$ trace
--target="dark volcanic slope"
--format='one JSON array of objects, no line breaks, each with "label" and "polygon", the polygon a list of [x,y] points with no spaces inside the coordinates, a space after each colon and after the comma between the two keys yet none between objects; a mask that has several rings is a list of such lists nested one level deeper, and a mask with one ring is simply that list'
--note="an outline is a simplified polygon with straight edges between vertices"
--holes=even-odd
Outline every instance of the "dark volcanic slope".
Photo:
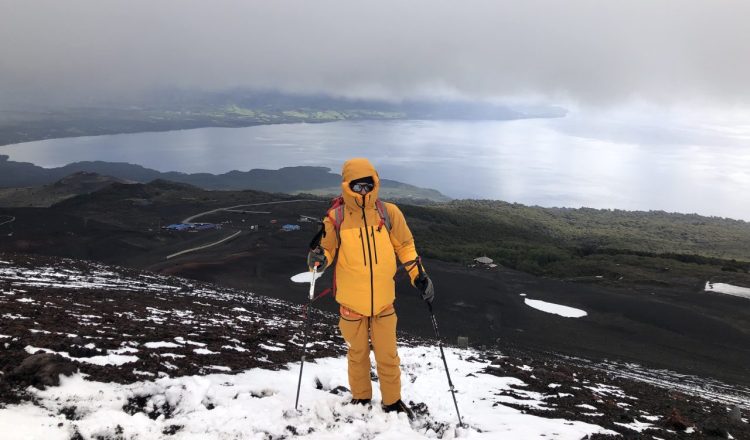
[{"label": "dark volcanic slope", "polygon": [[[608,359],[641,363],[647,366],[718,379],[737,384],[750,385],[750,300],[703,291],[703,284],[671,288],[660,287],[618,288],[588,283],[575,283],[537,277],[500,267],[492,269],[474,268],[428,260],[426,264],[437,288],[436,310],[442,334],[454,341],[457,336],[468,336],[473,345],[500,348],[517,347],[599,360]],[[13,236],[0,235],[0,249],[98,260],[257,292],[301,304],[307,296],[306,286],[291,282],[289,277],[306,270],[304,260],[309,240],[319,227],[313,223],[300,223],[301,231],[282,232],[280,225],[297,222],[300,215],[321,216],[327,205],[325,201],[307,201],[247,207],[241,212],[217,211],[194,220],[223,223],[223,230],[186,233],[163,231],[157,227],[216,208],[252,203],[289,202],[293,197],[252,192],[204,192],[182,185],[157,182],[147,185],[114,185],[91,196],[78,197],[46,210],[0,210],[0,214],[14,215]],[[409,284],[401,281],[397,291],[400,328],[416,335],[430,336],[432,331],[425,308]],[[529,308],[524,299],[536,299],[583,309],[589,315],[577,319],[560,317]],[[240,235],[218,246],[168,259],[167,255],[219,240],[240,230]],[[336,304],[328,297],[315,306],[334,312]],[[330,270],[321,282],[330,285]],[[259,225],[259,232],[249,231],[249,225]]]},{"label": "dark volcanic slope", "polygon": [[[88,375],[87,380],[128,383],[160,378],[239,372],[252,368],[277,369],[299,358],[301,337],[300,308],[289,303],[238,290],[221,288],[184,279],[71,260],[0,253],[0,340],[3,344],[0,362],[0,407],[27,400],[35,394],[25,386],[56,385],[57,373],[68,375],[78,370]],[[665,382],[658,387],[564,359],[520,351],[468,350],[451,352],[474,366],[468,371],[454,371],[455,380],[460,383],[484,375],[521,379],[501,390],[486,390],[486,398],[495,402],[493,407],[503,406],[547,418],[574,420],[602,426],[628,438],[695,439],[716,438],[750,438],[746,400],[750,393],[735,386],[707,401],[696,388],[688,394],[671,389]],[[120,402],[124,413],[165,419],[165,435],[173,435],[183,427],[168,424],[175,408],[155,395],[139,392]],[[344,345],[337,334],[334,315],[315,313],[310,358],[344,355]],[[30,400],[47,411],[57,408],[49,417],[63,427],[77,434],[77,422],[87,418],[86,410],[65,402],[45,403]],[[431,429],[438,438],[449,432],[445,424],[431,418],[426,404],[411,402],[419,417],[416,427],[422,434]],[[401,335],[402,346],[414,347],[435,342]],[[113,426],[100,438],[117,439],[123,428]],[[317,387],[348,398],[347,389],[326,389],[326,385],[318,382]],[[406,364],[404,377],[416,380]],[[612,438],[595,434],[592,439]],[[208,412],[213,409],[212,403],[206,402]],[[53,375],[39,367],[52,368]],[[728,412],[737,405],[746,407]],[[157,389],[146,385],[142,390]]]}]

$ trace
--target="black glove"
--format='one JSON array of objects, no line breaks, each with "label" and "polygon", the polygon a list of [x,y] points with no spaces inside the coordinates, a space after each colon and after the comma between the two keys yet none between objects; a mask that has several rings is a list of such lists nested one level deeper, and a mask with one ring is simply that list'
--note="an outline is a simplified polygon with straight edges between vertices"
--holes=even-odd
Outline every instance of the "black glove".
[{"label": "black glove", "polygon": [[319,263],[320,269],[317,271],[322,272],[327,266],[327,260],[325,256],[324,252],[322,248],[319,247],[313,250],[308,253],[307,260],[307,264],[310,270],[313,270],[315,267],[315,262]]},{"label": "black glove", "polygon": [[429,303],[433,301],[435,293],[433,284],[429,276],[425,273],[421,273],[415,280],[414,283],[415,287],[421,291],[422,299]]}]

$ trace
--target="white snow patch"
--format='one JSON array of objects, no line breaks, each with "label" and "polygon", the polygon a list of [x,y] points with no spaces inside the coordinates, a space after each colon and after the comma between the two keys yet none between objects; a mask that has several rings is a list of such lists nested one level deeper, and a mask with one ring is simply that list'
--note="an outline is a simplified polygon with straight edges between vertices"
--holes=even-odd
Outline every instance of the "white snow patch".
[{"label": "white snow patch", "polygon": [[[291,277],[291,281],[298,283],[311,283],[313,276],[312,272],[308,271],[308,272],[299,273]],[[322,276],[322,272],[317,272],[317,275],[314,276],[316,280]]]},{"label": "white snow patch", "polygon": [[597,409],[595,406],[587,404],[579,404],[575,406],[580,408],[596,411]]},{"label": "white snow patch", "polygon": [[655,426],[651,424],[642,422],[636,421],[631,423],[627,423],[613,422],[615,424],[635,431],[640,432]]},{"label": "white snow patch", "polygon": [[173,358],[183,358],[187,356],[173,353],[160,353],[159,356]]},{"label": "white snow patch", "polygon": [[535,309],[548,313],[559,315],[564,317],[579,318],[587,315],[587,312],[579,309],[538,300],[527,299],[524,299],[525,304]]},{"label": "white snow patch", "polygon": [[722,293],[726,294],[750,299],[750,288],[735,286],[730,284],[720,283],[715,283],[707,282],[705,286],[705,291],[710,291]]},{"label": "white snow patch", "polygon": [[230,367],[223,366],[219,366],[211,365],[212,366],[208,366],[208,368],[221,371],[230,372],[232,371]]},{"label": "white snow patch", "polygon": [[188,340],[187,340],[182,337],[175,337],[174,340],[183,345],[188,344],[197,346],[201,347],[205,347],[206,345],[207,344]]},{"label": "white snow patch", "polygon": [[143,345],[147,348],[155,349],[156,348],[177,348],[183,346],[181,345],[176,343],[170,342],[165,342],[161,341],[163,342],[148,342],[144,344]]},{"label": "white snow patch", "polygon": [[11,314],[7,313],[2,315],[2,318],[7,319],[14,319],[12,320],[21,319],[30,319],[27,317],[25,317],[21,315],[15,314]]},{"label": "white snow patch", "polygon": [[259,343],[258,346],[263,349],[270,351],[283,351],[286,349],[279,347],[275,346],[271,346],[261,343]]},{"label": "white snow patch", "polygon": [[[115,438],[118,424],[125,438],[163,438],[162,431],[172,425],[182,426],[176,437],[187,439],[261,438],[289,436],[288,425],[312,439],[354,438],[405,439],[437,438],[437,432],[425,428],[415,429],[404,415],[383,413],[379,404],[381,398],[377,382],[373,384],[373,409],[347,404],[351,396],[330,394],[332,388],[347,385],[346,357],[337,358],[323,358],[305,364],[299,410],[294,412],[298,364],[291,363],[281,370],[251,369],[235,375],[215,374],[203,376],[163,377],[150,381],[122,384],[87,381],[82,374],[62,378],[60,386],[42,390],[30,389],[38,400],[37,404],[12,405],[0,410],[0,427],[9,427],[4,438],[10,440],[33,438],[66,439],[72,436],[73,422],[84,438]],[[581,422],[537,417],[503,405],[495,405],[497,393],[523,383],[517,379],[481,373],[486,364],[464,360],[474,352],[447,347],[445,353],[456,385],[458,404],[468,428],[458,428],[453,402],[447,389],[445,373],[441,362],[425,362],[440,357],[437,347],[403,348],[399,349],[404,376],[403,394],[407,399],[426,403],[430,412],[431,426],[446,426],[442,438],[497,439],[538,439],[577,440],[593,433],[616,434],[595,425]],[[130,415],[122,410],[124,402],[133,397],[147,398],[146,411],[169,407],[173,417],[152,419],[141,413]],[[76,406],[81,419],[71,422],[60,416],[50,416],[66,406]],[[36,431],[15,434],[16,425]],[[323,385],[323,389],[315,389],[315,378]],[[163,362],[165,369],[174,366]]]},{"label": "white snow patch", "polygon": [[10,335],[6,335],[0,334],[0,339],[8,338],[12,338],[11,337]]},{"label": "white snow patch", "polygon": [[[34,439],[57,440],[68,440],[74,435],[74,431],[63,415],[50,416],[49,412],[43,408],[27,404],[22,406],[10,406],[0,411],[0,431],[4,440],[23,440]],[[58,423],[62,423],[63,427],[57,428]]]},{"label": "white snow patch", "polygon": [[197,354],[204,355],[213,354],[217,354],[220,352],[215,352],[205,348],[200,348],[192,350]]},{"label": "white snow patch", "polygon": [[24,297],[25,298],[22,298],[16,299],[16,301],[24,303],[31,303],[35,302],[33,299]]},{"label": "white snow patch", "polygon": [[110,365],[120,366],[126,363],[135,362],[140,359],[136,356],[126,356],[118,354],[112,354],[89,357],[85,357],[79,358],[70,356],[68,352],[57,352],[53,350],[44,348],[40,348],[27,345],[24,350],[31,355],[39,351],[46,353],[57,354],[61,356],[77,362],[87,363],[101,366]]}]

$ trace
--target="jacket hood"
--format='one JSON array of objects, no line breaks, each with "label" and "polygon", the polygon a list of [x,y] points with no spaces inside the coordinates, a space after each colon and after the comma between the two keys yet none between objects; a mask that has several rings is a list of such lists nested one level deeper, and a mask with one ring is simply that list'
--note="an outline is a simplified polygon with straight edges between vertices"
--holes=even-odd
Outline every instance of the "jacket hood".
[{"label": "jacket hood", "polygon": [[364,158],[354,158],[345,162],[342,168],[342,194],[345,204],[352,209],[357,208],[361,208],[363,204],[362,196],[352,191],[349,185],[351,181],[369,176],[373,178],[374,184],[373,190],[364,196],[364,207],[373,207],[378,197],[379,187],[379,178],[377,172],[368,159]]}]

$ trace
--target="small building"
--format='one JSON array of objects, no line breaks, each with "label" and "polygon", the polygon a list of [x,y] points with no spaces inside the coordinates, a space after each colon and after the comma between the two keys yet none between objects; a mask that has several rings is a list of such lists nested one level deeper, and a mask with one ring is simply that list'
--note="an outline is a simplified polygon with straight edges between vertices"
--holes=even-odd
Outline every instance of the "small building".
[{"label": "small building", "polygon": [[287,232],[300,230],[300,226],[298,225],[290,224],[286,224],[282,226],[282,230]]},{"label": "small building", "polygon": [[490,265],[493,264],[493,260],[491,258],[484,256],[483,257],[479,257],[474,259],[474,261],[480,264]]},{"label": "small building", "polygon": [[182,223],[177,223],[179,224],[171,224],[167,226],[163,227],[163,229],[177,231],[185,231],[189,230],[191,225]]},{"label": "small building", "polygon": [[205,230],[217,229],[221,229],[221,225],[210,223],[179,223],[175,224],[171,224],[162,228],[162,229],[176,231],[189,231],[193,232]]}]

